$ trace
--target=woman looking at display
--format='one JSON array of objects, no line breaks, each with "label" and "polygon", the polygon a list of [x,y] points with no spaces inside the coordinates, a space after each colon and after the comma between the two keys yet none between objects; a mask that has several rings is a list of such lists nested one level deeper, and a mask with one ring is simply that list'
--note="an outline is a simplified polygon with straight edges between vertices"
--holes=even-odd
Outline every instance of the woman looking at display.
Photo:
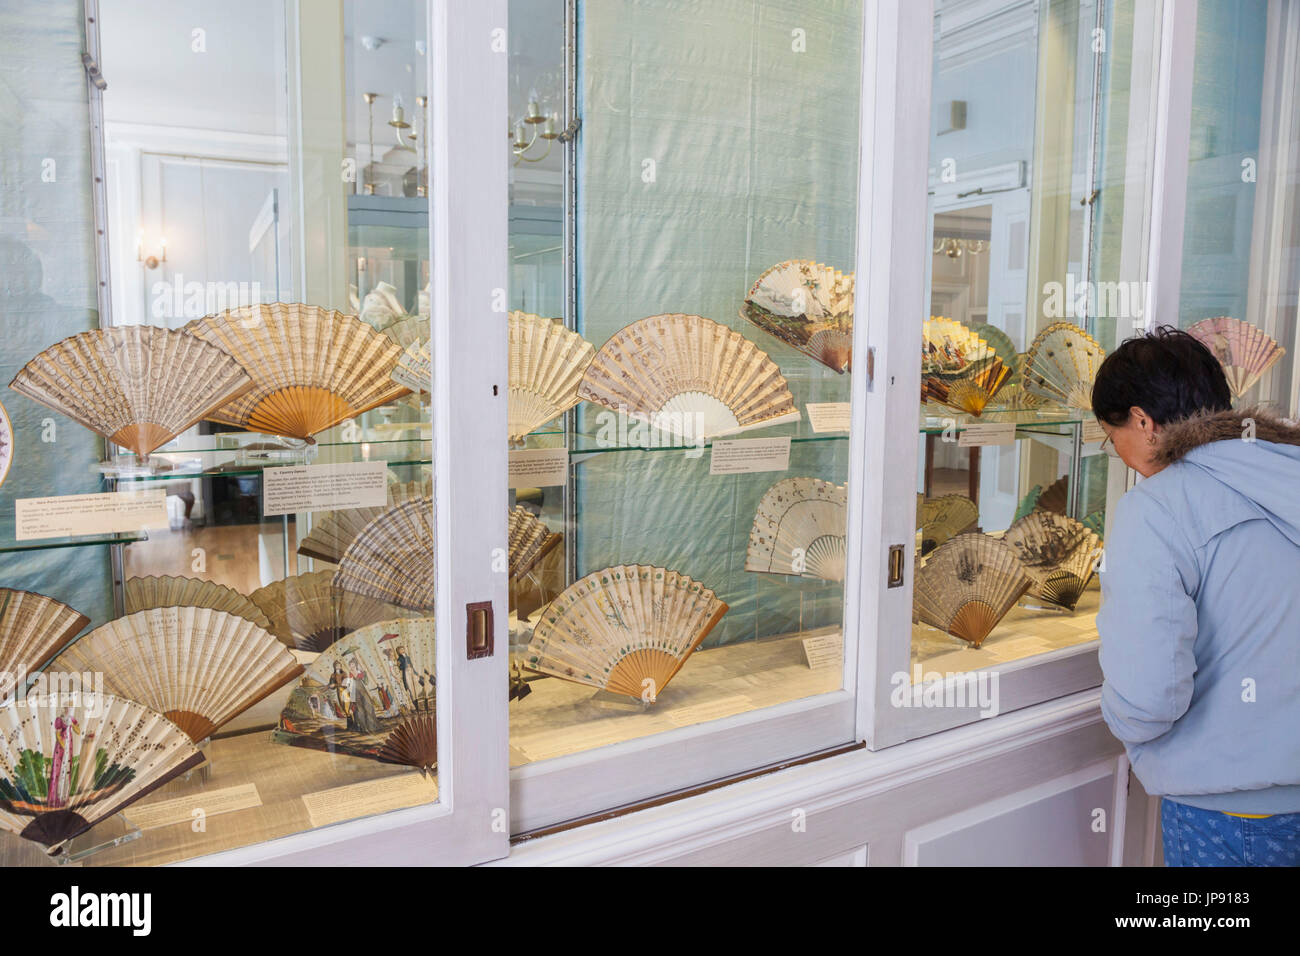
[{"label": "woman looking at display", "polygon": [[1225,374],[1209,349],[1184,331],[1162,328],[1120,344],[1099,368],[1092,394],[1093,410],[1115,454],[1144,477],[1116,506],[1101,565],[1103,604],[1096,623],[1101,637],[1102,713],[1112,732],[1125,744],[1134,771],[1149,793],[1163,795],[1162,825],[1165,862],[1171,866],[1300,865],[1300,428],[1259,409],[1232,410]]}]

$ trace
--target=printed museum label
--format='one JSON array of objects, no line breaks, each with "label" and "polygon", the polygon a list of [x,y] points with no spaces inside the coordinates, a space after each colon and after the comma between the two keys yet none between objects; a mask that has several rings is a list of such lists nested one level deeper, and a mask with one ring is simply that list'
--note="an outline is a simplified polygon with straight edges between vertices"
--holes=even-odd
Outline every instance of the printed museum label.
[{"label": "printed museum label", "polygon": [[263,515],[267,517],[295,513],[385,506],[387,502],[387,463],[383,461],[274,467],[263,471]]},{"label": "printed museum label", "polygon": [[1014,422],[1004,423],[983,423],[967,425],[959,434],[958,446],[963,448],[976,447],[1010,445],[1014,443],[1016,426]]},{"label": "printed museum label", "polygon": [[832,666],[841,667],[843,660],[843,639],[841,634],[833,634],[801,639],[808,668],[813,669]]},{"label": "printed museum label", "polygon": [[438,794],[437,780],[417,772],[409,772],[358,783],[305,794],[301,797],[307,809],[311,827],[315,828],[361,817],[436,801]]},{"label": "printed museum label", "polygon": [[814,433],[849,431],[851,422],[851,403],[810,403],[805,406],[807,411],[810,424]]},{"label": "printed museum label", "polygon": [[568,478],[569,461],[567,449],[531,449],[513,450],[508,453],[508,477],[510,489],[555,487],[565,485]]},{"label": "printed museum label", "polygon": [[1101,425],[1094,417],[1090,416],[1084,419],[1082,426],[1082,441],[1088,444],[1099,443],[1105,439],[1105,433]]},{"label": "printed museum label", "polygon": [[178,823],[191,823],[196,819],[261,806],[262,801],[255,784],[250,783],[144,804],[136,803],[130,809],[129,820],[143,829],[152,829]]},{"label": "printed museum label", "polygon": [[134,532],[149,528],[167,527],[166,491],[162,488],[141,492],[114,492],[15,499],[15,541],[57,537]]},{"label": "printed museum label", "polygon": [[716,700],[673,709],[666,712],[666,716],[675,726],[682,727],[733,715],[755,709],[750,697],[743,695],[733,695]]},{"label": "printed museum label", "polygon": [[724,475],[788,470],[791,442],[790,437],[714,441],[712,448],[710,467],[710,475]]}]

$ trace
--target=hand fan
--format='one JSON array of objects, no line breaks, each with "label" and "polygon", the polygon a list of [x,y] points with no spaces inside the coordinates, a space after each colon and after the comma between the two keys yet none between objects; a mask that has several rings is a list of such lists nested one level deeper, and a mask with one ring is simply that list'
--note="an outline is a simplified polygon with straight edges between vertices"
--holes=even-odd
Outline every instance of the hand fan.
[{"label": "hand fan", "polygon": [[[1062,515],[1068,515],[1068,504],[1069,476],[1065,474],[1040,491],[1034,502],[1033,510],[1047,511]],[[1081,501],[1081,511],[1088,514],[1105,508],[1106,488],[1104,483],[1094,480],[1086,485],[1086,493]]]},{"label": "hand fan", "polygon": [[80,333],[65,339],[40,353],[19,371],[9,386],[30,398],[64,414],[103,437],[144,457],[226,403],[254,387],[249,375],[231,355],[187,332],[150,326],[122,326]]},{"label": "hand fan", "polygon": [[509,440],[518,445],[526,435],[579,403],[578,387],[595,353],[594,347],[577,333],[566,329],[560,321],[513,310],[509,315],[508,337],[509,351],[508,405],[507,410]]},{"label": "hand fan", "polygon": [[642,319],[615,333],[597,353],[578,388],[578,397],[651,423],[661,431],[692,439],[711,438],[765,426],[798,421],[800,416],[786,381],[776,364],[752,342],[725,326],[698,315],[664,314]]},{"label": "hand fan", "polygon": [[391,373],[392,380],[413,392],[430,392],[431,384],[431,353],[428,341],[410,343],[399,357]]},{"label": "hand fan", "polygon": [[1105,357],[1105,350],[1083,330],[1067,322],[1055,322],[1043,329],[1034,340],[1028,352],[1024,374],[1024,384],[1029,391],[1049,401],[1070,407],[1090,410],[1092,386],[1098,369]]},{"label": "hand fan", "polygon": [[615,566],[591,573],[562,592],[543,613],[524,655],[525,666],[533,670],[653,703],[692,652],[729,609],[712,590],[675,571],[646,566]]},{"label": "hand fan", "polygon": [[431,332],[430,323],[428,316],[408,315],[398,319],[383,329],[384,334],[405,350],[411,346],[429,342]]},{"label": "hand fan", "polygon": [[1038,510],[1018,520],[1007,531],[1002,540],[1012,547],[1032,581],[1035,592],[1050,603],[1073,610],[1094,572],[1097,557],[1100,552],[1098,537],[1081,523],[1063,515]]},{"label": "hand fan", "polygon": [[432,617],[383,621],[357,631],[323,652],[306,670],[298,686],[291,692],[273,739],[281,743],[345,753],[413,767],[426,774],[437,769],[436,698],[436,649]]},{"label": "hand fan", "polygon": [[516,505],[508,514],[508,573],[511,580],[517,580],[534,568],[547,554],[560,544],[564,535],[552,531],[534,514],[521,506]]},{"label": "hand fan", "polygon": [[366,625],[398,616],[400,612],[389,604],[333,586],[334,572],[326,570],[293,575],[254,591],[249,597],[272,623],[268,629],[282,644],[299,650],[317,652],[322,651],[344,636]]},{"label": "hand fan", "polygon": [[369,523],[389,508],[416,497],[429,497],[432,493],[432,481],[414,481],[389,486],[386,506],[340,510],[322,513],[310,532],[298,545],[297,552],[305,556],[337,564],[348,546]]},{"label": "hand fan", "polygon": [[747,571],[802,575],[806,577],[842,582],[845,572],[847,487],[809,477],[791,477],[776,482],[764,494],[758,505],[750,533],[745,567]]},{"label": "hand fan", "polygon": [[311,441],[316,433],[406,394],[408,389],[392,381],[390,375],[402,350],[396,343],[353,316],[301,304],[271,303],[230,310],[189,323],[184,328],[227,351],[253,377],[254,387],[240,398],[206,415],[207,419],[266,433]]},{"label": "hand fan", "polygon": [[199,742],[229,721],[294,678],[302,666],[272,634],[243,618],[210,608],[188,607],[162,607],[143,610],[112,620],[79,639],[53,661],[49,671],[103,674],[107,692],[141,703],[161,713]]},{"label": "hand fan", "polygon": [[[69,640],[89,623],[89,618],[57,600],[37,593],[0,587],[0,678],[16,681],[40,668]],[[7,681],[0,680],[0,700],[6,699],[22,688],[7,685]]]},{"label": "hand fan", "polygon": [[106,694],[78,700],[70,695],[53,695],[11,702],[0,708],[0,828],[46,846],[53,855],[62,845],[205,759],[188,736],[168,719],[138,703]]},{"label": "hand fan", "polygon": [[1026,390],[1022,381],[1007,383],[998,391],[989,406],[989,410],[1006,411],[1020,411],[1036,409],[1043,406],[1044,402],[1042,398]]},{"label": "hand fan", "polygon": [[1006,367],[1013,370],[1005,383],[1009,386],[1018,382],[1020,377],[1020,355],[1017,351],[1014,343],[1007,333],[998,327],[989,323],[980,323],[971,327],[972,332],[987,343]]},{"label": "hand fan", "polygon": [[993,347],[961,323],[943,317],[932,317],[923,325],[922,400],[934,401],[957,410],[978,416],[1012,375],[1015,367],[1005,364]]},{"label": "hand fan", "polygon": [[1238,400],[1286,353],[1268,333],[1251,324],[1228,316],[1219,316],[1202,320],[1189,327],[1187,331],[1208,347],[1223,367],[1232,396]]},{"label": "hand fan", "polygon": [[978,520],[978,507],[970,498],[956,493],[925,500],[922,509],[921,530],[921,554],[926,555],[955,536],[972,529]]},{"label": "hand fan", "polygon": [[269,630],[271,626],[269,619],[249,598],[233,588],[199,578],[175,576],[130,577],[125,584],[125,613],[130,614],[143,610],[161,607],[202,607],[227,612],[243,618],[262,628]]},{"label": "hand fan", "polygon": [[412,610],[429,611],[434,607],[435,587],[432,497],[413,498],[388,509],[371,521],[354,539],[340,559],[333,581],[336,587]]},{"label": "hand fan", "polygon": [[750,290],[740,314],[755,325],[837,372],[842,373],[851,370],[854,291],[854,274],[845,275],[822,264],[806,260],[790,260],[775,265],[762,274]]},{"label": "hand fan", "polygon": [[0,486],[4,483],[13,461],[15,447],[12,420],[3,404],[0,404]]},{"label": "hand fan", "polygon": [[937,548],[915,573],[913,615],[919,620],[979,647],[991,631],[1032,583],[1012,548],[1000,540],[979,533],[969,533],[956,536]]}]

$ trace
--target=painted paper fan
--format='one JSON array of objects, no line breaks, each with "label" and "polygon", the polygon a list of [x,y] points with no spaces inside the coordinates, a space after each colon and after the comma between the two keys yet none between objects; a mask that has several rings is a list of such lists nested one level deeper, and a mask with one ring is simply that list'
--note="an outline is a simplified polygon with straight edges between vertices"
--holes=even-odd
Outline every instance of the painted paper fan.
[{"label": "painted paper fan", "polygon": [[1008,385],[1016,383],[1019,379],[1021,353],[1017,352],[1014,342],[1007,333],[998,327],[989,323],[980,323],[970,327],[975,335],[982,339],[992,348],[1004,365],[1013,371],[1007,381]]},{"label": "painted paper fan", "polygon": [[361,629],[324,651],[307,669],[289,697],[273,740],[297,746],[345,753],[418,768],[425,775],[437,768],[436,699],[436,649],[433,618],[413,618],[381,622]]},{"label": "painted paper fan", "polygon": [[187,734],[160,714],[139,703],[105,694],[89,697],[51,695],[10,702],[0,708],[0,828],[46,846],[53,855],[62,845],[180,774],[203,762],[203,757]]},{"label": "painted paper fan", "polygon": [[75,642],[49,665],[53,672],[103,673],[107,692],[138,702],[162,713],[197,742],[203,740],[239,714],[294,678],[302,667],[275,636],[242,617],[205,607],[162,607],[139,611],[108,622]]},{"label": "painted paper fan", "polygon": [[199,578],[175,576],[130,577],[125,584],[125,613],[130,614],[151,608],[184,606],[210,608],[239,616],[268,631],[271,626],[269,619],[249,598],[233,588]]},{"label": "painted paper fan", "polygon": [[389,377],[403,349],[356,317],[303,304],[270,303],[234,309],[188,323],[185,329],[223,349],[237,360],[253,379],[254,387],[241,397],[204,416],[211,420],[274,435],[313,441],[316,433],[406,394],[408,390]]},{"label": "painted paper fan", "polygon": [[398,359],[391,373],[392,380],[413,392],[431,392],[431,352],[428,340],[411,343],[406,347]]},{"label": "painted paper fan", "polygon": [[1082,592],[1094,574],[1096,559],[1100,550],[1098,536],[1075,519],[1050,512],[1038,511],[1017,520],[1005,533],[1003,540],[1013,548],[1033,583],[1033,591],[1050,603],[1073,610]]},{"label": "painted paper fan", "polygon": [[298,545],[297,552],[305,556],[337,564],[348,547],[360,532],[375,518],[391,507],[417,497],[429,497],[432,493],[432,481],[413,481],[388,486],[386,506],[380,507],[346,509],[322,513],[310,532]]},{"label": "painted paper fan", "polygon": [[779,480],[766,491],[758,505],[750,533],[745,567],[747,571],[802,575],[806,577],[842,582],[845,574],[847,487],[810,477],[793,477]]},{"label": "painted paper fan", "polygon": [[990,344],[961,323],[942,317],[932,317],[923,325],[922,400],[937,402],[954,409],[978,416],[1006,383],[1014,371],[1014,367],[1007,365]]},{"label": "painted paper fan", "polygon": [[800,416],[786,381],[777,365],[761,350],[734,330],[699,315],[665,314],[644,318],[618,331],[598,350],[578,390],[578,397],[649,422],[663,432],[694,439],[718,437],[759,427],[797,421]]},{"label": "painted paper fan", "polygon": [[432,497],[413,498],[386,510],[370,522],[350,544],[341,558],[332,582],[337,587],[412,610],[429,611],[434,607],[435,587]]},{"label": "painted paper fan", "polygon": [[1219,316],[1202,320],[1189,327],[1187,331],[1208,347],[1223,367],[1232,396],[1238,400],[1286,353],[1275,340],[1260,328],[1241,320],[1226,316]]},{"label": "painted paper fan", "polygon": [[341,638],[366,625],[398,616],[401,612],[392,606],[373,598],[345,591],[332,584],[334,572],[326,570],[293,575],[254,591],[249,597],[272,623],[268,629],[282,644],[298,650],[320,652]]},{"label": "painted paper fan", "polygon": [[1032,584],[1014,550],[1004,542],[983,534],[969,533],[954,537],[936,549],[915,573],[913,614],[916,619],[962,639],[978,648],[995,626]]},{"label": "painted paper fan", "polygon": [[521,506],[516,505],[508,514],[508,573],[511,580],[517,580],[534,568],[551,551],[561,543],[563,534],[554,532],[534,514]]},{"label": "painted paper fan", "polygon": [[925,501],[922,507],[921,526],[921,555],[927,555],[950,539],[964,532],[971,530],[978,520],[978,506],[969,498],[959,494],[949,494]]},{"label": "painted paper fan", "polygon": [[[1032,510],[1048,511],[1067,516],[1068,510],[1069,475],[1063,475],[1045,488],[1035,487],[1029,494],[1039,491],[1032,505]],[[1092,481],[1085,486],[1085,493],[1081,501],[1081,511],[1088,514],[1105,508],[1106,485],[1099,481]]]},{"label": "painted paper fan", "polygon": [[14,435],[12,420],[3,404],[0,404],[0,486],[4,483],[13,461],[15,449]]},{"label": "painted paper fan", "polygon": [[509,315],[508,337],[509,351],[508,407],[507,412],[509,440],[517,445],[529,433],[576,405],[579,400],[578,387],[595,353],[594,347],[579,334],[565,328],[561,321],[513,310]]},{"label": "painted paper fan", "polygon": [[417,346],[421,343],[428,343],[431,332],[430,321],[427,316],[407,315],[398,319],[383,329],[383,334],[392,340],[404,350],[413,345]]},{"label": "painted paper fan", "polygon": [[[89,618],[57,600],[37,593],[0,587],[0,675],[9,675],[9,680],[15,680],[17,675],[31,673],[43,665],[89,623]],[[0,699],[5,699],[22,688],[8,685],[8,681],[0,681]]]},{"label": "painted paper fan", "polygon": [[249,391],[254,383],[238,362],[221,349],[185,331],[149,326],[122,326],[80,333],[65,339],[40,353],[18,372],[9,387],[65,415],[103,437],[144,457],[229,401]]},{"label": "painted paper fan", "polygon": [[1083,330],[1068,322],[1054,322],[1040,332],[1029,349],[1024,372],[1024,384],[1029,391],[1049,401],[1069,407],[1090,410],[1092,386],[1097,372],[1105,356],[1105,352],[1097,342]]},{"label": "painted paper fan", "polygon": [[1039,396],[1027,390],[1024,386],[1023,381],[1009,381],[994,396],[989,406],[989,410],[1005,411],[1017,411],[1038,409],[1044,405],[1044,400]]},{"label": "painted paper fan", "polygon": [[762,274],[750,290],[740,314],[755,325],[839,373],[851,370],[854,293],[854,274],[845,275],[825,265],[807,260],[790,260],[775,265]]}]

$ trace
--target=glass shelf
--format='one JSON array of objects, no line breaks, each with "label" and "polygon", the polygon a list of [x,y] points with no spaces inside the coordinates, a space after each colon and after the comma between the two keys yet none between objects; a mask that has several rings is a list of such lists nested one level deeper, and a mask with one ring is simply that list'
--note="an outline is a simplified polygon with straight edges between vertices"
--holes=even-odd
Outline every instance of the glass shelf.
[{"label": "glass shelf", "polygon": [[105,478],[119,484],[165,482],[215,477],[254,477],[271,468],[288,466],[341,464],[370,461],[384,461],[391,467],[429,465],[431,461],[431,441],[417,440],[383,440],[346,443],[320,443],[314,446],[315,454],[277,460],[248,460],[246,450],[238,447],[197,450],[155,452],[150,457],[152,465],[160,470],[148,474],[106,474]]},{"label": "glass shelf", "polygon": [[0,523],[0,553],[20,553],[56,549],[127,544],[148,541],[148,535],[143,532],[77,536],[19,541],[13,541],[14,526],[12,520]]},{"label": "glass shelf", "polygon": [[1084,421],[1085,413],[1079,409],[1056,406],[1046,406],[1033,409],[1007,410],[987,409],[980,417],[937,405],[929,404],[921,406],[919,429],[924,434],[939,434],[952,427],[961,431],[972,425],[995,423],[1014,423],[1018,429],[1076,426]]},{"label": "glass shelf", "polygon": [[[682,452],[708,449],[713,446],[715,439],[708,439],[701,444],[694,442],[684,442],[669,435],[651,433],[654,437],[649,445],[611,442],[609,436],[602,436],[601,431],[575,433],[571,453],[585,455],[615,452]],[[847,441],[849,436],[847,431],[825,432],[815,432],[809,422],[801,415],[801,421],[756,428],[734,434],[718,436],[716,440],[721,441],[790,437],[792,444]],[[640,424],[630,419],[626,427],[629,432]],[[643,426],[643,431],[649,431],[648,426]]]}]

